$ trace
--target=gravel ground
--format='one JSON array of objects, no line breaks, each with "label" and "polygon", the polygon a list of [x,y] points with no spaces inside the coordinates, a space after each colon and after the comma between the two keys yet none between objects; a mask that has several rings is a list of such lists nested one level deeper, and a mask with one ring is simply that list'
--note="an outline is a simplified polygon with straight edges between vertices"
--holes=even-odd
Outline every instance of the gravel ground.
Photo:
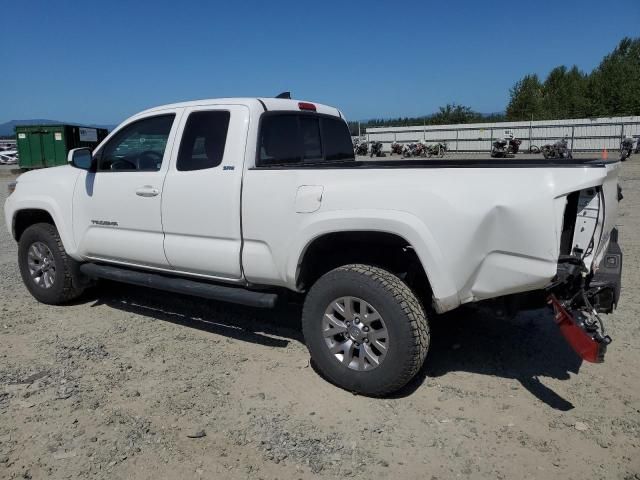
[{"label": "gravel ground", "polygon": [[[70,306],[50,307],[35,302],[22,285],[16,263],[16,246],[3,225],[0,230],[0,478],[265,478],[454,478],[640,478],[640,327],[640,298],[634,287],[640,283],[640,157],[635,156],[623,166],[622,181],[625,196],[619,221],[625,258],[624,284],[619,311],[606,319],[613,341],[605,365],[582,364],[559,335],[548,311],[525,313],[508,322],[466,311],[433,319],[432,347],[419,378],[391,399],[372,399],[355,396],[327,384],[310,366],[299,328],[300,307],[293,305],[262,311],[106,282]],[[9,175],[0,176],[0,203],[4,200]]]}]

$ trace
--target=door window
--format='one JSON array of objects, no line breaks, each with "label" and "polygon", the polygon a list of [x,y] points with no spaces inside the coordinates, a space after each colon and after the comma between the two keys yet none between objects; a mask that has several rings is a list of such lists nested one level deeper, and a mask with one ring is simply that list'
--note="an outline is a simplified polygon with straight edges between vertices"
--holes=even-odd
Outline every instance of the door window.
[{"label": "door window", "polygon": [[230,118],[230,111],[203,111],[191,113],[188,118],[181,141],[177,164],[177,171],[190,171],[217,167],[222,162]]},{"label": "door window", "polygon": [[129,124],[117,133],[105,146],[100,153],[99,170],[122,171],[158,171],[161,166],[166,146],[174,119],[176,114],[168,114],[143,119]]}]

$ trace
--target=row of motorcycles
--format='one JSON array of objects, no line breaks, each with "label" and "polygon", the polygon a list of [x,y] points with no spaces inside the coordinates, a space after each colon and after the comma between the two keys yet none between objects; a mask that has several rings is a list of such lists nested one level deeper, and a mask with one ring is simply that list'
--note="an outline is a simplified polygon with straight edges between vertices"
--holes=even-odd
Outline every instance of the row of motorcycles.
[{"label": "row of motorcycles", "polygon": [[[447,142],[438,142],[431,144],[420,142],[405,144],[395,142],[391,143],[391,154],[400,155],[404,158],[417,157],[443,157],[448,149]],[[572,152],[569,146],[568,136],[553,143],[546,144],[541,147],[531,145],[529,151],[535,154],[541,153],[545,159],[573,159]],[[494,158],[504,158],[508,156],[517,154],[520,150],[521,140],[512,136],[496,139],[492,144],[490,155]],[[382,150],[383,146],[382,142],[374,141],[367,143],[356,140],[354,144],[354,153],[361,156],[380,157],[387,156]],[[629,136],[621,140],[620,151],[620,161],[626,161],[634,151],[634,139]],[[635,145],[635,154],[640,153],[640,137]]]},{"label": "row of motorcycles", "polygon": [[382,142],[377,141],[367,142],[361,142],[356,139],[353,146],[355,155],[362,156],[370,155],[370,157],[385,157],[386,155],[382,150],[383,146]]},{"label": "row of motorcycles", "polygon": [[[391,145],[391,155],[400,155],[404,158],[415,157],[425,157],[429,158],[433,156],[438,157],[443,157],[448,149],[447,142],[437,142],[432,144],[428,144],[423,142],[418,142],[406,144],[401,144],[394,141]],[[374,141],[368,143],[356,140],[354,144],[354,151],[355,155],[364,156],[368,155],[371,157],[385,157],[386,155],[382,150],[383,146],[382,142]]]},{"label": "row of motorcycles", "polygon": [[[542,153],[545,159],[572,159],[572,153],[568,146],[568,139],[566,137],[554,143],[546,144],[541,147],[532,144],[530,148],[530,153]],[[511,136],[507,136],[493,141],[490,155],[494,158],[504,158],[508,156],[517,154],[520,150],[521,140]]]},{"label": "row of motorcycles", "polygon": [[443,158],[448,148],[447,142],[438,142],[430,144],[423,142],[410,143],[404,145],[394,142],[391,146],[393,153],[400,154],[403,158],[418,157],[426,157],[428,158],[435,157]]}]

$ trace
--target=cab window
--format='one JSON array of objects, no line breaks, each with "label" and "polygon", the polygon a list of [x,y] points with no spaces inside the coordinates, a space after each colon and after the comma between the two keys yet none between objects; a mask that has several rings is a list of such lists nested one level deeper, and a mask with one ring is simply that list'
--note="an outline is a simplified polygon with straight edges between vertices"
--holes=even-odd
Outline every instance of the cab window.
[{"label": "cab window", "polygon": [[174,114],[167,114],[138,120],[126,126],[114,135],[101,151],[99,155],[99,170],[120,171],[156,171],[160,170],[169,135],[175,116]]},{"label": "cab window", "polygon": [[221,164],[223,158],[230,117],[230,111],[202,111],[189,114],[181,141],[177,164],[177,171],[189,171],[213,168]]},{"label": "cab window", "polygon": [[261,122],[257,166],[303,164],[310,164],[327,161],[334,161],[355,160],[349,131],[346,123],[341,119],[315,114],[278,113],[263,116]]}]

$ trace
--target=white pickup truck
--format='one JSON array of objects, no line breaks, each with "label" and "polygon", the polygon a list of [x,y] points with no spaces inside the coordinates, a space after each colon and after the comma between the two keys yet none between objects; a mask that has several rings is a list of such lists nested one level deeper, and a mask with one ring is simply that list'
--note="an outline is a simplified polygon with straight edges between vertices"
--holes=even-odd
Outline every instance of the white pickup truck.
[{"label": "white pickup truck", "polygon": [[366,395],[385,395],[405,385],[422,366],[429,346],[428,317],[477,301],[501,313],[553,304],[559,329],[582,358],[600,362],[610,338],[604,334],[598,312],[612,312],[619,298],[622,257],[614,228],[620,194],[617,178],[619,163],[596,160],[545,160],[485,159],[356,161],[344,116],[338,109],[320,104],[283,98],[235,98],[197,101],[162,106],[141,112],[122,123],[93,152],[80,148],[69,152],[69,165],[23,173],[5,203],[6,224],[19,244],[19,267],[25,284],[36,300],[54,305],[76,298],[94,279],[104,278],[258,307],[273,307],[278,297],[292,292],[304,298],[302,330],[313,361],[324,376],[341,387]]}]

